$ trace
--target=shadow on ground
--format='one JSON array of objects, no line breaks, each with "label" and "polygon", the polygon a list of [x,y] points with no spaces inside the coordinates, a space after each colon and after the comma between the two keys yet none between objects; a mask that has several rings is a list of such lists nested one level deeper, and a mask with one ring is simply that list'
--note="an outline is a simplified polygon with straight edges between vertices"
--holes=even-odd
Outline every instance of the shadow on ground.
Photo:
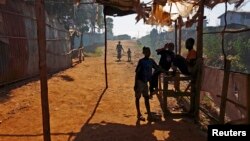
[{"label": "shadow on ground", "polygon": [[69,81],[74,81],[74,80],[71,76],[67,75],[59,75],[59,78],[60,76],[63,80],[67,81],[71,82]]},{"label": "shadow on ground", "polygon": [[[111,123],[103,121],[100,123],[93,123],[85,125],[82,129],[76,136],[74,140],[75,141],[159,141],[157,140],[166,141],[204,141],[204,138],[198,136],[199,133],[194,133],[195,131],[188,127],[185,122],[179,121],[177,122],[173,120],[169,119],[168,120],[152,124],[134,125],[128,125],[117,123]],[[156,138],[155,133],[159,137],[159,134],[161,134],[161,138]]]}]

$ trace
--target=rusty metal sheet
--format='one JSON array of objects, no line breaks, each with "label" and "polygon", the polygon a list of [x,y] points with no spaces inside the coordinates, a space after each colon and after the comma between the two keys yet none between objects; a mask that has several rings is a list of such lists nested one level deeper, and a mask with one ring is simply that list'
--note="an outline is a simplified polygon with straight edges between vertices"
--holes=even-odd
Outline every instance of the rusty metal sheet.
[{"label": "rusty metal sheet", "polygon": [[[11,83],[23,79],[38,75],[39,74],[38,61],[38,51],[36,23],[34,8],[32,5],[27,5],[22,1],[8,0],[5,5],[0,5],[0,86],[4,84]],[[48,72],[54,72],[71,67],[72,62],[70,53],[68,32],[57,22],[52,22],[47,15],[46,19],[47,37],[47,52]]]}]

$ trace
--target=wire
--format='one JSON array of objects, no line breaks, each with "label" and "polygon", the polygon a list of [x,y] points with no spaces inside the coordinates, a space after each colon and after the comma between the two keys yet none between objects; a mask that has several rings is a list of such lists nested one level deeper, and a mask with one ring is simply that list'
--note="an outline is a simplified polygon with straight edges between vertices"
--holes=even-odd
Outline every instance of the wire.
[{"label": "wire", "polygon": [[225,9],[224,20],[225,24],[224,22],[224,27],[221,33],[222,39],[221,43],[222,47],[222,51],[224,59],[224,70],[226,70],[226,66],[227,68],[226,63],[227,57],[226,59],[227,56],[225,52],[224,41],[224,39],[225,41],[224,36],[227,26],[227,1],[229,0],[226,0],[225,3]]}]

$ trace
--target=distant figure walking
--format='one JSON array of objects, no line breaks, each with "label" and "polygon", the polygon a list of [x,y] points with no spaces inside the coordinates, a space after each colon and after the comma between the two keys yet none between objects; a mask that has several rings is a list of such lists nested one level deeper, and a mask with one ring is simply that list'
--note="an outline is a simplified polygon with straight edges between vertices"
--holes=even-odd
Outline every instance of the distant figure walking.
[{"label": "distant figure walking", "polygon": [[127,52],[128,56],[128,62],[131,62],[131,51],[129,47]]},{"label": "distant figure walking", "polygon": [[121,58],[122,54],[121,56],[122,50],[124,53],[124,50],[122,46],[120,41],[119,41],[116,47],[117,54],[117,58],[119,62],[121,59]]}]

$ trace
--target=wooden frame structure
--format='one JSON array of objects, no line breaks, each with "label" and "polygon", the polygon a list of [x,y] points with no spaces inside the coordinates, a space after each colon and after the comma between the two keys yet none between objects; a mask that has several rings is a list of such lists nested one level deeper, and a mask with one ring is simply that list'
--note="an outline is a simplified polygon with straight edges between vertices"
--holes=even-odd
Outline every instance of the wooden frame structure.
[{"label": "wooden frame structure", "polygon": [[[179,74],[179,72],[174,76],[170,74],[170,75],[163,74],[159,76],[159,91],[162,92],[162,108],[165,117],[170,114],[181,114],[179,115],[188,114],[192,114],[193,116],[194,108],[194,97],[195,95],[193,89],[195,87],[193,81],[192,82],[192,77],[188,76],[184,76]],[[189,102],[191,103],[190,105],[189,112],[187,113],[172,113],[168,110],[167,105],[168,105],[167,98],[169,97],[173,97],[177,98],[180,97],[184,97],[182,96],[189,97],[190,97],[191,101]],[[179,89],[179,85],[175,85],[177,81],[177,84],[180,84],[181,81],[188,81],[190,82],[184,92]],[[175,90],[170,90],[169,88],[169,84],[171,81],[174,82],[174,86]],[[161,86],[161,81],[163,78],[163,90]]]},{"label": "wooden frame structure", "polygon": [[[51,140],[50,135],[50,122],[49,113],[48,92],[47,75],[46,54],[46,50],[45,25],[44,0],[36,0],[35,4],[36,6],[36,11],[37,23],[39,52],[39,64],[41,88],[41,104],[42,110],[44,139],[45,141],[49,141]],[[197,38],[197,52],[198,58],[202,58],[203,52],[202,39],[203,41],[203,30],[204,8],[204,0],[201,0],[198,17]],[[196,82],[195,91],[195,98],[194,102],[195,112],[194,112],[196,121],[197,120],[199,120],[199,109],[200,97],[201,79],[201,75],[202,71],[200,71]],[[104,57],[105,72],[106,88],[108,88],[107,71],[107,66],[106,62],[107,58],[106,53],[107,55],[107,44],[106,39],[107,41],[106,25],[105,27],[105,59]],[[249,125],[250,123],[250,99],[248,94],[247,109],[247,121]],[[250,93],[250,87],[248,87],[248,93]],[[250,83],[250,76],[248,79],[249,85]],[[105,17],[104,19],[106,24],[106,16],[104,16]],[[177,38],[177,30],[176,33],[175,37]],[[175,40],[176,46],[177,44],[177,40]],[[165,89],[168,87],[165,85]],[[179,47],[180,49],[180,44]]]}]

